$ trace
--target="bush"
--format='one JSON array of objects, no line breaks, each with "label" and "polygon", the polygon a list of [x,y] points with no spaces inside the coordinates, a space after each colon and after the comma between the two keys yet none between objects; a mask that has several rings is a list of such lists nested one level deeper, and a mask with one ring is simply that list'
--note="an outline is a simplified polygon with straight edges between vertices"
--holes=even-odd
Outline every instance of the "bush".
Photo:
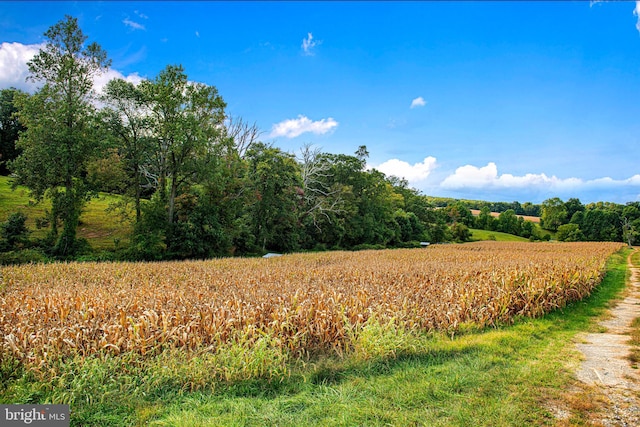
[{"label": "bush", "polygon": [[26,226],[26,215],[21,212],[13,212],[4,223],[0,224],[0,235],[4,241],[2,246],[4,246],[6,250],[12,250],[22,248],[28,241],[28,237],[29,231]]},{"label": "bush", "polygon": [[573,242],[586,240],[585,239],[584,235],[577,224],[569,223],[571,224],[563,224],[558,227],[558,231],[556,236],[559,241]]},{"label": "bush", "polygon": [[461,223],[454,223],[450,228],[453,240],[459,243],[465,242],[469,241],[471,237],[471,233],[468,227]]},{"label": "bush", "polygon": [[39,263],[48,262],[49,258],[43,253],[39,250],[33,249],[24,249],[26,250],[3,252],[5,253],[0,253],[0,265],[11,265],[18,264],[35,263]]}]

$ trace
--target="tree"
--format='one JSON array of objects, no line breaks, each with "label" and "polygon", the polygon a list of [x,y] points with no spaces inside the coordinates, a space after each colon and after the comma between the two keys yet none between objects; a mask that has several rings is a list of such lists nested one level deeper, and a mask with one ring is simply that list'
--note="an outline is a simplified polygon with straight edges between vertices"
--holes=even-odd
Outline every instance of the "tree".
[{"label": "tree", "polygon": [[29,231],[26,226],[26,221],[27,217],[21,212],[14,212],[9,217],[6,222],[0,224],[0,236],[4,242],[1,242],[0,247],[4,246],[6,250],[12,250],[27,243],[28,239]]},{"label": "tree", "polygon": [[458,201],[448,206],[445,210],[449,216],[451,223],[460,222],[468,227],[474,227],[475,220],[469,208],[466,207],[463,202]]},{"label": "tree", "polygon": [[520,225],[517,217],[513,209],[509,209],[499,214],[497,222],[497,230],[502,232],[511,234],[516,235],[520,235]]},{"label": "tree", "polygon": [[10,171],[7,166],[8,162],[12,161],[18,156],[19,152],[16,145],[20,132],[25,131],[24,126],[19,122],[17,115],[18,109],[15,102],[16,98],[21,95],[26,95],[21,91],[14,88],[0,90],[0,175],[8,175]]},{"label": "tree", "polygon": [[247,159],[249,163],[249,179],[254,195],[251,211],[252,221],[256,243],[263,251],[269,249],[280,251],[290,251],[298,248],[300,236],[300,230],[298,213],[302,198],[299,166],[292,155],[283,152],[279,149],[257,142],[247,153]]},{"label": "tree", "polygon": [[556,238],[557,237],[558,241],[575,242],[584,240],[584,235],[577,224],[574,223],[564,224],[558,227]]},{"label": "tree", "polygon": [[571,198],[564,203],[567,212],[566,217],[567,219],[571,220],[574,214],[578,212],[584,212],[585,208],[578,198]]},{"label": "tree", "polygon": [[74,253],[76,246],[76,231],[82,207],[89,194],[89,188],[86,178],[86,164],[96,152],[98,138],[95,121],[95,109],[92,103],[93,77],[106,70],[110,63],[106,54],[97,43],[85,44],[87,37],[82,33],[75,18],[68,16],[45,32],[46,44],[28,64],[31,80],[44,84],[33,96],[18,96],[19,119],[27,130],[19,136],[18,147],[24,151],[12,164],[19,178],[14,182],[26,185],[38,200],[47,195],[52,201],[51,231],[53,236],[57,236],[57,221],[62,220],[64,227],[62,234],[58,237],[53,252],[62,256]]},{"label": "tree", "polygon": [[451,225],[451,231],[453,240],[459,243],[465,242],[469,241],[472,235],[468,227],[462,223],[457,222]]},{"label": "tree", "polygon": [[567,219],[567,208],[560,198],[556,197],[543,201],[541,209],[541,225],[546,229],[552,231],[557,231],[559,226],[566,223]]},{"label": "tree", "polygon": [[340,212],[342,203],[338,186],[332,185],[331,180],[332,176],[331,169],[331,165],[327,158],[323,156],[319,149],[314,149],[309,145],[305,145],[301,150],[300,156],[298,160],[300,165],[301,171],[303,205],[302,218],[309,218],[315,228],[321,229],[321,223],[323,219],[330,224],[332,219],[331,214]]},{"label": "tree", "polygon": [[479,229],[485,230],[489,230],[491,231],[496,229],[496,220],[491,216],[491,212],[489,206],[483,206],[480,210],[479,216],[475,218],[475,227]]},{"label": "tree", "polygon": [[152,81],[144,81],[140,83],[140,89],[149,104],[155,135],[155,173],[161,199],[167,202],[167,224],[172,224],[175,220],[175,201],[181,186],[195,182],[202,173],[215,146],[224,135],[225,103],[214,86],[189,82],[182,66],[168,66]]},{"label": "tree", "polygon": [[152,138],[151,119],[148,103],[140,89],[135,85],[122,79],[113,79],[105,86],[103,100],[107,105],[102,111],[102,120],[116,140],[115,147],[121,163],[126,178],[124,183],[125,193],[133,198],[136,215],[136,222],[140,222],[143,186],[152,187],[148,181],[147,182]]}]

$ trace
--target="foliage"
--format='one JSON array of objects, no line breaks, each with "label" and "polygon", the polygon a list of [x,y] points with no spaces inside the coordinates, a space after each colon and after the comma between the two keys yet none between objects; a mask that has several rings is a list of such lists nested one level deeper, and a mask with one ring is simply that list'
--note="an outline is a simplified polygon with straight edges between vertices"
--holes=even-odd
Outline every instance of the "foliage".
[{"label": "foliage", "polygon": [[93,121],[94,108],[91,102],[92,78],[107,68],[109,64],[105,52],[95,43],[85,45],[86,37],[78,27],[77,19],[68,16],[45,32],[46,44],[29,63],[30,79],[44,84],[33,96],[19,96],[17,100],[20,120],[27,129],[20,136],[18,146],[23,152],[11,165],[18,177],[16,182],[26,185],[37,199],[48,197],[52,201],[51,232],[56,236],[58,219],[63,222],[64,228],[56,243],[54,252],[62,257],[76,252],[76,231],[81,209],[89,193],[86,172],[87,162],[97,153],[98,139]]},{"label": "foliage", "polygon": [[471,232],[467,226],[461,223],[454,223],[451,227],[451,232],[453,240],[460,243],[469,241],[471,237]]},{"label": "foliage", "polygon": [[0,225],[0,236],[2,240],[0,247],[5,250],[10,250],[19,249],[28,242],[29,231],[26,226],[27,216],[21,212],[15,212],[10,215],[8,219]]},{"label": "foliage", "polygon": [[547,199],[542,203],[541,224],[545,229],[552,231],[557,231],[559,226],[565,223],[567,219],[567,208],[560,198],[555,198]]},{"label": "foliage", "polygon": [[558,231],[556,235],[557,240],[562,241],[571,242],[575,242],[584,240],[584,235],[577,224],[563,224],[558,227]]},{"label": "foliage", "polygon": [[25,130],[24,126],[18,121],[17,115],[18,109],[16,103],[16,98],[25,95],[22,91],[14,88],[0,90],[0,175],[8,175],[10,171],[7,166],[8,162],[12,161],[19,155],[20,151],[15,145],[18,139],[19,133]]},{"label": "foliage", "polygon": [[21,250],[17,250],[5,252],[0,253],[0,265],[13,265],[35,263],[41,263],[46,262],[50,259],[40,250],[36,249],[23,249]]}]

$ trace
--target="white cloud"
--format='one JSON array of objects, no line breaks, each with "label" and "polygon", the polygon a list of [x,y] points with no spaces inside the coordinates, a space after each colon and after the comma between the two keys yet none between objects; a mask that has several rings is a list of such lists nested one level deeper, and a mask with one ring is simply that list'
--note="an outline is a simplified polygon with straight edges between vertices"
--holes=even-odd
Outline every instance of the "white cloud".
[{"label": "white cloud", "polygon": [[[5,43],[0,44],[0,88],[15,87],[30,92],[35,91],[39,85],[37,82],[26,81],[29,72],[27,63],[44,47],[44,44],[24,45],[20,43]],[[121,78],[137,84],[144,79],[136,73],[126,76],[114,69],[110,69],[94,78],[94,87],[97,92],[101,92],[108,81],[114,78]]]},{"label": "white cloud", "polygon": [[135,10],[134,13],[139,17],[143,19],[148,19],[148,16],[143,13],[142,13],[137,10]]},{"label": "white cloud", "polygon": [[412,100],[410,108],[412,108],[421,107],[426,105],[426,101],[421,96]]},{"label": "white cloud", "polygon": [[94,89],[97,93],[101,93],[103,89],[110,80],[118,78],[134,84],[136,85],[145,79],[141,77],[136,73],[130,74],[126,76],[120,72],[116,70],[112,69],[108,69],[107,71],[101,74],[94,77]]},{"label": "white cloud", "polygon": [[542,187],[560,189],[568,189],[577,187],[583,184],[583,180],[576,178],[561,179],[554,176],[549,177],[545,174],[527,174],[523,176],[516,176],[509,174],[498,175],[497,167],[495,163],[491,162],[483,167],[479,167],[468,165],[457,168],[454,174],[450,175],[441,183],[441,187],[448,189],[476,189],[491,188],[496,189],[505,188],[517,188],[521,189],[535,187]]},{"label": "white cloud", "polygon": [[127,17],[122,21],[123,23],[124,24],[134,30],[146,30],[145,26],[137,22],[131,20]]},{"label": "white cloud", "polygon": [[44,45],[42,44],[25,45],[16,42],[14,43],[3,42],[0,46],[0,88],[15,87],[22,90],[31,91],[37,86],[35,82],[27,82],[26,79],[29,74],[27,63],[33,58]]},{"label": "white cloud", "polygon": [[636,28],[640,33],[640,1],[636,1],[635,3],[634,12],[633,10],[634,15],[638,18],[636,24]]},{"label": "white cloud", "polygon": [[313,35],[309,31],[307,38],[303,39],[302,44],[301,46],[305,55],[310,56],[312,56],[316,53],[312,50],[318,45],[321,44],[321,41],[317,41],[313,39]]},{"label": "white cloud", "polygon": [[317,121],[313,121],[305,116],[299,115],[297,119],[288,119],[281,122],[277,123],[272,126],[271,137],[283,136],[289,138],[293,138],[308,132],[316,134],[324,134],[332,130],[338,126],[338,122],[331,118],[324,119]]},{"label": "white cloud", "polygon": [[434,169],[437,167],[436,162],[436,158],[430,156],[425,158],[422,162],[411,165],[407,162],[397,159],[390,159],[374,168],[386,174],[406,179],[411,184],[426,180]]}]

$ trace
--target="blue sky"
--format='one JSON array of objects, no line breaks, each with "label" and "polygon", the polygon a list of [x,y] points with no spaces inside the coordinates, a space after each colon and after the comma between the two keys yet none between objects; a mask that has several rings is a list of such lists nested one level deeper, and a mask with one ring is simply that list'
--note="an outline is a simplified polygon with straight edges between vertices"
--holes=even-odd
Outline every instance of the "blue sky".
[{"label": "blue sky", "polygon": [[44,40],[43,33],[67,14],[77,17],[84,33],[108,52],[113,68],[103,79],[122,76],[133,81],[154,77],[168,64],[182,64],[190,79],[216,86],[228,105],[227,114],[260,126],[263,140],[292,153],[311,143],[326,152],[352,154],[363,144],[370,152],[369,164],[388,174],[403,176],[426,195],[501,201],[540,202],[551,197],[579,197],[583,202],[610,201],[621,203],[640,200],[640,27],[634,2],[244,2],[0,2],[0,88],[13,86],[33,90],[25,81],[27,63]]}]

